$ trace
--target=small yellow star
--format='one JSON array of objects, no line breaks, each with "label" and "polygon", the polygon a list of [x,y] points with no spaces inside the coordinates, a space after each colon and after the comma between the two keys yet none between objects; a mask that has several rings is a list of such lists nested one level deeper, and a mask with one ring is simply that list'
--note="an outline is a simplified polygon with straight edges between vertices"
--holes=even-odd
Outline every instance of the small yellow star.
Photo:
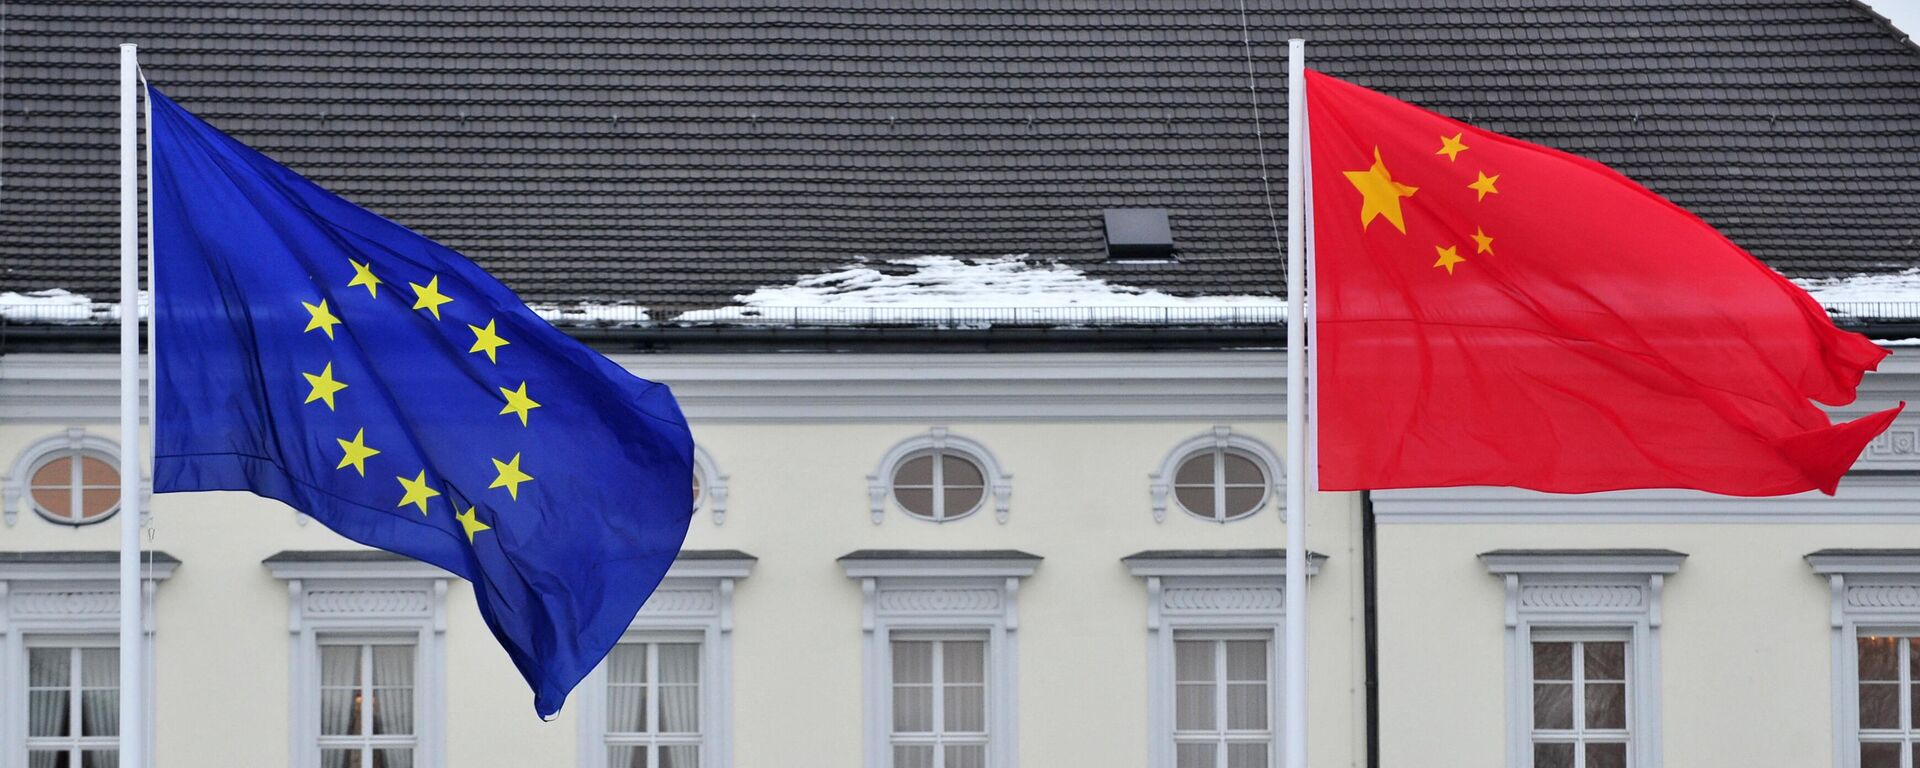
[{"label": "small yellow star", "polygon": [[1491,193],[1496,194],[1500,191],[1495,188],[1495,182],[1500,178],[1498,174],[1490,177],[1482,172],[1478,172],[1478,179],[1467,186],[1478,191],[1478,195],[1477,200],[1483,200],[1486,195]]},{"label": "small yellow star", "polygon": [[1495,240],[1490,236],[1486,235],[1480,227],[1476,227],[1476,232],[1471,236],[1476,244],[1475,254],[1482,253],[1492,254],[1493,250],[1490,244]]},{"label": "small yellow star", "polygon": [[521,455],[517,452],[509,462],[503,462],[497,459],[491,459],[499,475],[488,488],[495,488],[506,487],[513,499],[517,500],[517,488],[519,484],[529,481],[535,478],[522,472],[519,466]]},{"label": "small yellow star", "polygon": [[491,526],[481,522],[477,518],[476,511],[472,506],[464,513],[456,513],[456,519],[462,525],[471,545],[473,542],[474,534],[481,531],[490,530]]},{"label": "small yellow star", "polygon": [[372,273],[369,264],[365,264],[349,259],[355,270],[355,277],[348,283],[348,287],[363,286],[369,291],[370,297],[377,298],[377,287],[383,282]]},{"label": "small yellow star", "polygon": [[303,332],[310,332],[316,329],[321,329],[331,341],[334,337],[334,326],[341,324],[340,320],[330,312],[326,298],[317,305],[301,302],[310,314],[310,320]]},{"label": "small yellow star", "polygon": [[1434,154],[1448,156],[1450,161],[1456,161],[1458,153],[1471,149],[1462,143],[1463,133],[1457,133],[1452,138],[1440,137],[1444,145]]},{"label": "small yellow star", "polygon": [[335,406],[334,394],[344,389],[349,385],[333,379],[330,361],[320,374],[302,373],[312,388],[304,403],[311,403],[317,400],[324,401],[329,410],[334,410]]},{"label": "small yellow star", "polygon": [[523,381],[517,390],[510,390],[504,387],[498,388],[506,400],[506,406],[500,411],[500,415],[517,414],[522,422],[524,428],[528,422],[528,414],[531,409],[541,407],[539,403],[532,400],[526,393],[527,384]]},{"label": "small yellow star", "polygon": [[417,298],[412,307],[413,310],[426,309],[430,310],[437,321],[441,318],[439,307],[454,300],[439,292],[438,286],[438,277],[436,274],[427,285],[423,286],[409,282],[409,286],[416,292]]},{"label": "small yellow star", "polygon": [[469,351],[471,353],[484,351],[491,362],[497,363],[496,351],[499,347],[508,345],[511,343],[498,336],[495,330],[496,322],[490,319],[488,325],[483,328],[469,325],[470,330],[474,333],[476,339]]},{"label": "small yellow star", "polygon": [[366,476],[364,463],[367,458],[379,454],[379,450],[364,445],[364,427],[355,434],[354,440],[336,439],[345,454],[335,469],[343,469],[351,465],[362,477]]},{"label": "small yellow star", "polygon": [[1394,181],[1381,158],[1380,152],[1377,146],[1374,151],[1374,163],[1368,170],[1343,172],[1347,179],[1363,196],[1363,207],[1360,214],[1364,231],[1376,217],[1384,217],[1402,233],[1406,231],[1399,199],[1412,196],[1418,189]]},{"label": "small yellow star", "polygon": [[396,476],[396,480],[402,484],[405,490],[404,496],[396,506],[403,507],[409,504],[416,504],[423,515],[428,515],[427,500],[432,497],[441,496],[440,492],[428,486],[425,479],[425,473],[423,469],[416,478],[410,480],[404,477]]},{"label": "small yellow star", "polygon": [[1443,267],[1447,270],[1449,275],[1453,274],[1455,265],[1466,260],[1457,254],[1457,249],[1451,246],[1442,248],[1435,246],[1440,259],[1433,264],[1434,268]]}]

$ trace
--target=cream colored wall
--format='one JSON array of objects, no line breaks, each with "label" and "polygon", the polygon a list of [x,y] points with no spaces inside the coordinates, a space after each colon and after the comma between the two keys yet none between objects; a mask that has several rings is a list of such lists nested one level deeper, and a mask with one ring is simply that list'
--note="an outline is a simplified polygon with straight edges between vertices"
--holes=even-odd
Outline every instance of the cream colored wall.
[{"label": "cream colored wall", "polygon": [[1824,766],[1832,763],[1830,601],[1827,580],[1814,574],[1802,556],[1823,548],[1904,546],[1920,540],[1920,526],[1836,524],[1560,524],[1382,524],[1377,534],[1382,765],[1423,764],[1442,754],[1447,765],[1497,766],[1505,764],[1504,589],[1475,556],[1493,549],[1558,548],[1667,548],[1689,554],[1679,572],[1665,580],[1660,635],[1665,766]]},{"label": "cream colored wall", "polygon": [[[1021,549],[1046,558],[1019,592],[1020,755],[1023,766],[1091,765],[1145,768],[1147,670],[1144,585],[1124,569],[1119,558],[1146,549],[1281,547],[1284,532],[1271,507],[1252,519],[1224,525],[1202,522],[1172,508],[1163,524],[1151,517],[1147,479],[1176,443],[1212,428],[1214,422],[1134,422],[946,423],[951,430],[984,443],[1013,476],[1011,516],[1003,526],[989,510],[940,526],[890,511],[881,525],[871,523],[864,481],[887,448],[934,425],[927,423],[695,423],[695,436],[731,478],[726,525],[696,516],[687,547],[742,549],[760,560],[734,593],[735,765],[844,767],[859,762],[861,737],[861,597],[856,583],[844,576],[835,558],[857,549]],[[317,523],[301,524],[281,505],[236,493],[160,495],[155,502],[155,546],[183,561],[157,595],[158,763],[163,766],[284,764],[287,750],[287,593],[259,562],[276,551],[350,546]],[[464,583],[448,594],[448,767],[574,765],[576,726],[570,711],[553,724],[534,718],[529,691],[484,627]],[[1357,501],[1329,495],[1312,503],[1310,547],[1331,557],[1312,587],[1312,763],[1317,766],[1359,766],[1363,752]],[[115,549],[115,524],[68,530],[27,514],[0,535],[10,550]],[[0,425],[0,458],[7,459],[66,424]],[[1282,448],[1283,427],[1271,422],[1230,424]]]}]

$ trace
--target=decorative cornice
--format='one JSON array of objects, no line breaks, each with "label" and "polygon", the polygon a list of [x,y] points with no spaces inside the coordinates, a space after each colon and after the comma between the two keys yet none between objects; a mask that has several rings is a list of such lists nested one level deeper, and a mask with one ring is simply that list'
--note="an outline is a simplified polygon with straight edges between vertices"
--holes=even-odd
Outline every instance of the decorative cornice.
[{"label": "decorative cornice", "polygon": [[[1145,551],[1121,558],[1131,575],[1141,577],[1176,576],[1240,576],[1277,577],[1285,575],[1285,556],[1283,550],[1262,549],[1258,550],[1157,550]],[[1307,556],[1307,571],[1310,576],[1318,575],[1328,556],[1310,551]]]},{"label": "decorative cornice", "polygon": [[263,563],[274,577],[283,580],[310,579],[394,580],[401,579],[449,579],[453,575],[434,565],[382,551],[356,550],[337,551],[284,551],[264,559]]},{"label": "decorative cornice", "polygon": [[853,578],[895,577],[977,577],[1022,578],[1032,575],[1042,559],[1038,556],[1012,550],[989,550],[975,551],[953,550],[926,551],[904,550],[861,550],[846,555],[838,559],[847,576]]},{"label": "decorative cornice", "polygon": [[1732,497],[1685,490],[1646,490],[1583,494],[1550,494],[1511,488],[1473,487],[1374,491],[1371,495],[1377,520],[1382,524],[1413,523],[1522,524],[1563,523],[1637,524],[1642,523],[1784,523],[1801,524],[1920,523],[1920,471],[1909,473],[1856,472],[1844,478],[1835,497],[1812,493],[1775,497]]},{"label": "decorative cornice", "polygon": [[1478,555],[1490,572],[1496,574],[1595,574],[1668,575],[1678,572],[1687,555],[1683,553],[1661,549],[1563,549],[1559,550],[1495,550]]}]

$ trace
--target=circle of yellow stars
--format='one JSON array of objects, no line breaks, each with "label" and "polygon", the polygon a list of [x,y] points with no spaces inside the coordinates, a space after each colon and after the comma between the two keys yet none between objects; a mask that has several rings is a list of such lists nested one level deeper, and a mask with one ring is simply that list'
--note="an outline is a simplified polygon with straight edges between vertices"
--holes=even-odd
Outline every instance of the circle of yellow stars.
[{"label": "circle of yellow stars", "polygon": [[[1377,219],[1383,219],[1403,235],[1407,233],[1401,201],[1414,195],[1420,189],[1394,180],[1382,157],[1380,149],[1376,146],[1373,153],[1373,163],[1368,169],[1342,172],[1346,178],[1362,196],[1360,215],[1363,232]],[[1432,267],[1445,269],[1450,277],[1458,266],[1469,261],[1460,254],[1461,245],[1442,243],[1434,246],[1437,258]],[[1484,202],[1488,195],[1498,195],[1500,174],[1489,175],[1483,170],[1476,170],[1476,179],[1465,186],[1476,193],[1475,202]],[[1464,131],[1449,137],[1439,136],[1440,148],[1433,154],[1446,157],[1450,164],[1457,163],[1461,154],[1472,149],[1464,143]],[[1486,233],[1483,227],[1477,225],[1471,237],[1474,244],[1473,255],[1493,255],[1494,238]]]},{"label": "circle of yellow stars", "polygon": [[[318,373],[301,371],[310,388],[304,404],[322,403],[330,412],[336,409],[336,397],[351,385],[335,377],[333,362],[329,359]],[[430,500],[444,495],[430,484],[425,468],[420,470],[413,477],[395,476],[403,491],[396,508],[414,507],[422,515],[431,517]],[[351,468],[359,477],[366,477],[366,460],[382,452],[366,443],[366,428],[360,427],[351,438],[336,438],[342,454],[335,468],[343,471]],[[521,485],[536,479],[521,468],[522,454],[517,452],[509,460],[491,459],[497,476],[488,489],[504,489],[515,502]],[[436,322],[442,319],[441,308],[456,301],[440,290],[439,275],[433,275],[425,285],[407,282],[415,297],[410,309],[429,312]],[[497,319],[489,319],[485,326],[467,325],[474,338],[468,354],[484,354],[490,364],[497,365],[501,349],[512,344],[498,333]],[[531,411],[542,406],[528,394],[528,383],[522,380],[516,388],[497,387],[505,404],[498,415],[516,417],[524,428],[529,425]],[[302,333],[321,331],[330,342],[336,339],[336,329],[346,324],[324,297],[316,303],[301,302],[310,317]],[[364,287],[370,299],[378,299],[379,288],[386,283],[373,271],[372,264],[349,259],[354,275],[346,284],[347,288]],[[471,544],[476,534],[493,528],[479,519],[476,508],[469,505],[463,513],[455,507],[454,516]]]}]

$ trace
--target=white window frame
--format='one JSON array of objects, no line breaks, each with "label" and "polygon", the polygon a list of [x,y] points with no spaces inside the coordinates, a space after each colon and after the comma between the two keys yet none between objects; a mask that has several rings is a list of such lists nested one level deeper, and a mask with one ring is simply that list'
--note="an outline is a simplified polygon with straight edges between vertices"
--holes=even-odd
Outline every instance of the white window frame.
[{"label": "white window frame", "polygon": [[[1889,635],[1920,639],[1920,550],[1849,549],[1818,551],[1805,556],[1815,573],[1828,579],[1830,593],[1831,681],[1835,768],[1859,768],[1858,638],[1862,635]],[[1920,712],[1914,712],[1911,721],[1920,724]],[[1902,686],[1903,702],[1910,688]],[[1920,765],[1920,754],[1913,755],[1915,763]],[[1919,745],[1912,752],[1920,753]]]},{"label": "white window frame", "polygon": [[1033,574],[1041,558],[1018,551],[862,551],[839,559],[847,576],[858,581],[862,592],[864,768],[892,768],[892,640],[895,634],[912,639],[955,633],[986,640],[987,764],[990,768],[1017,768],[1018,594],[1020,581]]},{"label": "white window frame", "polygon": [[[30,656],[32,650],[51,647],[67,649],[72,652],[71,678],[66,689],[70,692],[70,725],[77,727],[82,720],[80,713],[82,702],[80,680],[82,672],[79,662],[80,651],[84,649],[118,648],[118,636],[97,634],[68,635],[50,634],[27,638],[26,649],[29,657],[27,670],[29,677],[19,678],[30,703]],[[24,736],[26,751],[59,749],[69,754],[69,765],[82,766],[81,752],[109,748],[119,753],[120,736],[108,736],[89,737],[77,736],[37,737],[29,735]],[[23,757],[22,765],[30,765],[30,757]]]},{"label": "white window frame", "polygon": [[1491,573],[1502,578],[1505,588],[1507,763],[1510,768],[1533,768],[1534,733],[1532,644],[1536,638],[1551,642],[1565,638],[1627,641],[1628,768],[1660,768],[1662,764],[1660,647],[1661,601],[1665,578],[1677,572],[1687,555],[1666,550],[1509,550],[1484,553],[1479,557]]},{"label": "white window frame", "polygon": [[[1205,551],[1147,551],[1122,558],[1132,576],[1144,578],[1147,599],[1148,767],[1171,768],[1177,765],[1177,748],[1175,640],[1189,638],[1256,638],[1268,641],[1269,766],[1278,766],[1284,745],[1284,732],[1278,725],[1283,717],[1284,693],[1283,645],[1285,620],[1284,553],[1277,550],[1213,550]],[[1318,575],[1326,556],[1309,552],[1307,570],[1310,577]]]},{"label": "white window frame", "polygon": [[319,768],[322,738],[319,733],[320,681],[319,646],[324,642],[379,642],[390,637],[416,646],[415,681],[414,765],[418,768],[442,768],[445,764],[446,594],[452,575],[432,565],[383,552],[354,551],[350,552],[282,552],[264,561],[273,576],[286,582],[289,596],[287,625],[290,645],[289,767]]},{"label": "white window frame", "polygon": [[[993,748],[993,725],[995,682],[993,678],[994,661],[990,638],[986,631],[948,631],[903,631],[891,633],[888,642],[888,743],[889,761],[894,747],[903,745],[932,746],[934,750],[934,768],[945,768],[944,747],[948,745],[983,745],[990,755]],[[944,682],[943,655],[946,644],[955,642],[977,642],[983,644],[983,679],[986,731],[979,734],[946,732],[944,718]],[[893,642],[935,642],[932,663],[931,731],[904,733],[893,730],[892,688],[897,687],[890,676]]]},{"label": "white window frame", "polygon": [[380,646],[397,646],[410,645],[414,646],[413,733],[405,736],[372,734],[373,707],[362,706],[356,733],[329,735],[316,733],[316,743],[319,751],[334,749],[354,749],[362,753],[361,765],[373,766],[372,752],[377,749],[402,747],[411,749],[417,758],[419,751],[419,726],[422,707],[419,686],[421,678],[419,671],[423,655],[414,637],[405,634],[379,633],[362,635],[328,632],[317,635],[317,646],[340,646],[357,648],[360,671],[357,677],[356,689],[364,691],[372,688],[372,648]]},{"label": "white window frame", "polygon": [[[1524,670],[1528,689],[1528,728],[1527,759],[1531,761],[1534,747],[1541,743],[1565,743],[1575,745],[1575,767],[1584,765],[1584,748],[1586,744],[1627,743],[1629,766],[1638,765],[1632,751],[1639,738],[1634,725],[1638,703],[1635,698],[1638,685],[1633,632],[1626,628],[1567,628],[1541,627],[1533,630],[1520,663]],[[1584,659],[1579,649],[1590,642],[1616,642],[1625,644],[1625,684],[1627,688],[1625,729],[1596,731],[1590,739],[1585,723],[1585,696]],[[1571,727],[1565,730],[1539,729],[1534,725],[1531,707],[1533,687],[1537,682],[1532,661],[1532,644],[1539,642],[1564,642],[1574,644],[1572,691],[1573,698]]]},{"label": "white window frame", "polygon": [[[1208,523],[1223,524],[1251,519],[1271,505],[1284,514],[1284,463],[1278,453],[1262,441],[1243,432],[1236,432],[1229,426],[1215,426],[1209,431],[1184,440],[1165,455],[1158,470],[1149,475],[1152,514],[1156,522],[1164,522],[1170,502],[1194,519]],[[1224,518],[1220,516],[1224,509],[1224,462],[1217,462],[1215,472],[1215,510],[1207,514],[1189,510],[1178,500],[1174,487],[1179,468],[1189,459],[1204,453],[1232,453],[1253,461],[1266,476],[1263,497],[1250,511],[1238,517]]]},{"label": "white window frame", "polygon": [[[749,575],[756,560],[750,555],[733,550],[683,550],[651,597],[638,612],[620,642],[700,642],[701,768],[732,768],[733,665],[732,634],[734,629],[732,599],[737,581]],[[576,688],[573,697],[577,709],[577,761],[580,768],[607,768],[607,674],[604,660]]]},{"label": "white window frame", "polygon": [[[28,648],[39,645],[118,647],[119,601],[117,552],[0,553],[0,644],[5,644],[0,679],[10,681],[0,699],[0,765],[27,765],[28,697]],[[143,646],[136,650],[147,657],[148,697],[142,706],[150,721],[153,710],[152,685],[155,624],[154,597],[159,583],[170,577],[179,562],[163,553],[152,552],[142,566]],[[149,755],[155,740],[151,728],[146,735]]]},{"label": "white window frame", "polygon": [[729,493],[729,477],[719,466],[705,447],[695,444],[695,465],[694,472],[699,480],[701,491],[694,501],[694,512],[708,508],[714,526],[723,525],[726,517]]},{"label": "white window frame", "polygon": [[[90,455],[105,461],[119,472],[119,447],[116,441],[89,433],[83,428],[71,427],[58,434],[44,437],[27,446],[15,459],[0,490],[0,516],[7,527],[15,527],[22,507],[30,508],[43,519],[54,524],[73,527],[82,527],[106,521],[117,516],[121,507],[118,501],[111,511],[99,517],[80,523],[46,516],[32,498],[30,489],[32,474],[45,462],[65,454]],[[150,496],[150,479],[143,476],[140,483],[143,510],[150,508],[145,502]]]},{"label": "white window frame", "polygon": [[[1005,524],[1009,517],[1012,476],[984,445],[974,440],[950,433],[945,427],[933,427],[926,433],[908,438],[896,444],[881,459],[874,472],[867,477],[871,521],[877,525],[882,522],[889,503],[904,516],[917,521],[944,524],[961,520],[984,508],[990,498],[998,523]],[[894,477],[903,462],[930,453],[959,455],[974,462],[982,471],[984,485],[981,502],[972,509],[960,514],[950,514],[930,519],[909,513],[900,505],[893,492]],[[944,504],[943,493],[934,493],[936,510]],[[936,487],[942,470],[937,460],[934,464]]]}]

